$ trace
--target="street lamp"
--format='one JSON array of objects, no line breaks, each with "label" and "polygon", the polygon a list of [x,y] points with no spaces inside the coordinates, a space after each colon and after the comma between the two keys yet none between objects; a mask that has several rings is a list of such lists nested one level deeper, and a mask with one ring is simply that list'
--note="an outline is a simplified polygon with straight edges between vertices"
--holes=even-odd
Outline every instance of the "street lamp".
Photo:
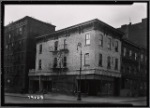
[{"label": "street lamp", "polygon": [[[82,64],[82,49],[80,51],[80,69],[79,76],[78,89],[78,95],[77,100],[81,100],[81,78]],[[77,46],[77,50],[78,52],[78,47],[82,48],[82,46],[83,45],[79,42]]]}]

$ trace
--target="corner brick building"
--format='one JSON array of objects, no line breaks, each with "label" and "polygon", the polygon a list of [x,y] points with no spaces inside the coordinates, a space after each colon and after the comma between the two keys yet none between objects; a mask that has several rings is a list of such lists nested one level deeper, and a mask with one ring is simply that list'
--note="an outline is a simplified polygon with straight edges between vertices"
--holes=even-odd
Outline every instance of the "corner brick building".
[{"label": "corner brick building", "polygon": [[[36,60],[35,69],[30,70],[29,74],[30,90],[34,92],[45,90],[49,92],[53,91],[57,91],[69,93],[72,93],[78,89],[80,80],[81,84],[81,92],[91,95],[119,95],[120,87],[120,81],[121,75],[120,71],[121,45],[121,40],[123,33],[107,24],[97,19],[89,21],[79,24],[63,29],[54,32],[46,35],[42,35],[37,37],[36,52]],[[80,62],[82,65],[81,80],[79,76]],[[82,50],[82,58],[80,55]]]},{"label": "corner brick building", "polygon": [[4,84],[5,92],[27,92],[28,90],[28,75],[29,69],[35,68],[35,66],[36,42],[35,37],[46,33],[50,33],[55,31],[55,26],[51,24],[45,23],[31,17],[27,16],[17,21],[13,22],[8,25],[4,27],[4,70]]}]

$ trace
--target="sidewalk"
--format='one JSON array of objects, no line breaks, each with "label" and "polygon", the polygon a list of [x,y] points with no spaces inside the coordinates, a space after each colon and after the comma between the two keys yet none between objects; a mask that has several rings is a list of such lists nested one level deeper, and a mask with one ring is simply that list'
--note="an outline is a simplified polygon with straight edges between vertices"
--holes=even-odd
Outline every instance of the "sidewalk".
[{"label": "sidewalk", "polygon": [[[84,96],[80,97],[82,98],[81,102],[90,103],[121,103],[133,101],[142,101],[146,100],[146,97],[112,97],[108,96],[110,97],[106,97],[90,96]],[[48,93],[50,94],[44,94],[44,98],[45,100],[49,99],[54,100],[59,100],[75,102],[75,101],[78,102],[77,100],[77,96],[66,95],[64,94],[52,93]],[[43,94],[21,94],[9,93],[5,93],[6,97],[7,95],[10,96],[14,96],[28,98],[28,96],[40,96]]]}]

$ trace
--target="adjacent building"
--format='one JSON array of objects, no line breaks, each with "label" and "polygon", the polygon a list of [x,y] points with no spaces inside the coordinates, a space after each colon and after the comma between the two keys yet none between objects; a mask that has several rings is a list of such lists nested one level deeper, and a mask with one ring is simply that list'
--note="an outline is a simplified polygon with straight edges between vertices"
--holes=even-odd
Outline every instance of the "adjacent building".
[{"label": "adjacent building", "polygon": [[55,26],[51,24],[45,23],[33,18],[27,16],[17,21],[13,22],[8,25],[4,27],[4,70],[4,87],[6,92],[27,92],[28,90],[28,75],[29,69],[35,68],[36,41],[35,38],[36,36],[41,35],[47,33],[54,32],[55,30]]},{"label": "adjacent building", "polygon": [[147,59],[147,22],[147,18],[143,19],[142,18],[142,22],[134,24],[124,25],[120,28],[118,29],[125,33],[122,40],[122,52],[121,59],[122,57],[121,68],[121,72],[122,76],[121,81],[122,81],[121,86],[121,95],[133,96],[137,96],[146,95],[147,85],[146,87],[148,79],[147,78],[148,74]]},{"label": "adjacent building", "polygon": [[[46,90],[47,92],[56,91],[64,92],[69,93],[73,93],[77,91],[80,86],[80,88],[82,93],[85,93],[89,95],[119,95],[120,87],[121,75],[120,71],[121,63],[121,39],[124,33],[97,19],[95,19],[82,23],[63,29],[54,32],[49,34],[41,35],[37,37],[36,52],[35,68],[31,69],[29,72],[29,91],[36,92]],[[81,76],[79,76],[80,70],[81,68]]]}]

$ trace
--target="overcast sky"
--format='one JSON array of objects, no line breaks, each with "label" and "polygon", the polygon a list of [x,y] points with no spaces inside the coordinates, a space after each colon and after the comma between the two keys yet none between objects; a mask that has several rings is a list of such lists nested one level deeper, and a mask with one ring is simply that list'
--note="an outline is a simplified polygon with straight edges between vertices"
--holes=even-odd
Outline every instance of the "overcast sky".
[{"label": "overcast sky", "polygon": [[102,21],[116,28],[117,28],[124,24],[129,24],[129,21],[133,22],[131,23],[136,23],[141,22],[142,19],[147,17],[147,4],[145,3],[135,3],[132,5],[87,5],[5,5],[4,20],[4,25],[8,25],[9,23],[10,22],[15,21],[22,18],[26,16],[30,16],[45,22],[51,23],[56,26],[56,30],[62,29],[76,24],[80,23],[97,18]]}]

